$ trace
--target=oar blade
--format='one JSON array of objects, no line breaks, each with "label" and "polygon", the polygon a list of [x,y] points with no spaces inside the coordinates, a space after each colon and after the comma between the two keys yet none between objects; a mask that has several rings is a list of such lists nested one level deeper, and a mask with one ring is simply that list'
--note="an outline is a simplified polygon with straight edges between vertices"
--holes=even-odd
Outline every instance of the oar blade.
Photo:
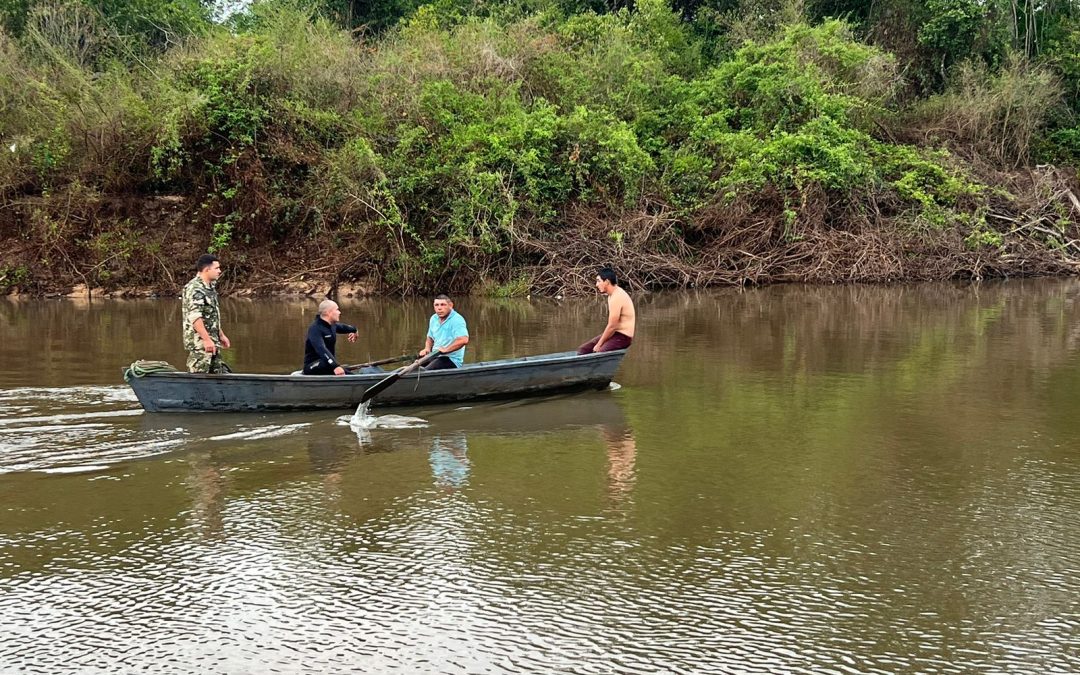
[{"label": "oar blade", "polygon": [[368,388],[363,394],[360,401],[361,404],[365,403],[389,387],[396,381],[406,374],[424,365],[441,355],[441,352],[433,351],[423,358],[409,365],[398,369],[394,371],[387,377]]},{"label": "oar blade", "polygon": [[360,401],[361,404],[365,403],[375,396],[383,391],[394,383],[401,376],[396,371],[395,372],[367,389],[363,394]]}]

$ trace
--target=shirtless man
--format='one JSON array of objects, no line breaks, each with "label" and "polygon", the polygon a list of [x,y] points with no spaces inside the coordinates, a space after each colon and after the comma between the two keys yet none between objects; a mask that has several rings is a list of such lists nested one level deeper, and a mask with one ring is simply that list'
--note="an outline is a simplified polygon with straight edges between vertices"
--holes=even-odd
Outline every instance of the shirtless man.
[{"label": "shirtless man", "polygon": [[579,355],[625,349],[630,346],[635,330],[635,311],[633,303],[627,292],[618,286],[615,272],[610,268],[605,267],[599,271],[596,277],[596,288],[602,293],[608,296],[608,319],[606,327],[600,335],[579,347],[577,351]]}]

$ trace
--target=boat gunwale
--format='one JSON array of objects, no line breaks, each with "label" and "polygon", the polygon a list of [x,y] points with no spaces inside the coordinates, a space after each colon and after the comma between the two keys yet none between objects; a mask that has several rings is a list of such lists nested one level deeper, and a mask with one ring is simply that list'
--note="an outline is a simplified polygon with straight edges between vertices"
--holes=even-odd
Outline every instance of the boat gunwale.
[{"label": "boat gunwale", "polygon": [[[153,372],[136,379],[188,379],[200,381],[239,382],[248,380],[263,381],[269,380],[294,383],[342,383],[369,380],[376,382],[391,375],[395,371],[384,371],[380,373],[359,373],[339,376],[331,375],[278,374],[270,373],[223,373],[219,374],[178,372]],[[626,354],[627,349],[581,355],[570,351],[472,363],[459,368],[428,371],[418,371],[426,377],[462,376],[477,372],[490,373],[527,367],[554,365],[571,361],[610,359],[617,356],[621,359]],[[410,374],[402,377],[416,376]]]}]

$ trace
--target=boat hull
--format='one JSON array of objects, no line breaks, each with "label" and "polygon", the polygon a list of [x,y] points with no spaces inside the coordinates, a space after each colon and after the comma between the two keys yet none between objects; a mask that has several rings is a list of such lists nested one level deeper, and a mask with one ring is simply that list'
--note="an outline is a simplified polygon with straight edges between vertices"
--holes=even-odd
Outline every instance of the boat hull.
[{"label": "boat hull", "polygon": [[[329,376],[254,374],[197,374],[178,372],[165,372],[130,378],[129,383],[143,408],[149,412],[227,411],[240,412],[356,408],[366,390],[391,373]],[[425,371],[404,376],[372,399],[372,406],[400,406],[526,396],[565,391],[605,388],[609,385],[626,352],[622,350],[578,356],[574,351],[471,364],[456,369]]]}]

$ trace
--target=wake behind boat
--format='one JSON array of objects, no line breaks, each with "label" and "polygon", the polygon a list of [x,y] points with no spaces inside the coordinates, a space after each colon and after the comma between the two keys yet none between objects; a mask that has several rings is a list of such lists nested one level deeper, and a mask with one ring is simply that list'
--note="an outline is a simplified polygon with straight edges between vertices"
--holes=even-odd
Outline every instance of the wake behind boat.
[{"label": "wake behind boat", "polygon": [[[235,373],[213,374],[161,371],[139,374],[128,368],[125,377],[143,408],[149,412],[220,411],[282,411],[355,408],[368,389],[386,378],[389,372],[338,376],[254,374]],[[578,355],[574,352],[563,352],[468,364],[456,369],[413,372],[398,379],[371,400],[374,406],[412,405],[527,396],[574,390],[603,389],[609,385],[625,354],[625,350]]]}]

